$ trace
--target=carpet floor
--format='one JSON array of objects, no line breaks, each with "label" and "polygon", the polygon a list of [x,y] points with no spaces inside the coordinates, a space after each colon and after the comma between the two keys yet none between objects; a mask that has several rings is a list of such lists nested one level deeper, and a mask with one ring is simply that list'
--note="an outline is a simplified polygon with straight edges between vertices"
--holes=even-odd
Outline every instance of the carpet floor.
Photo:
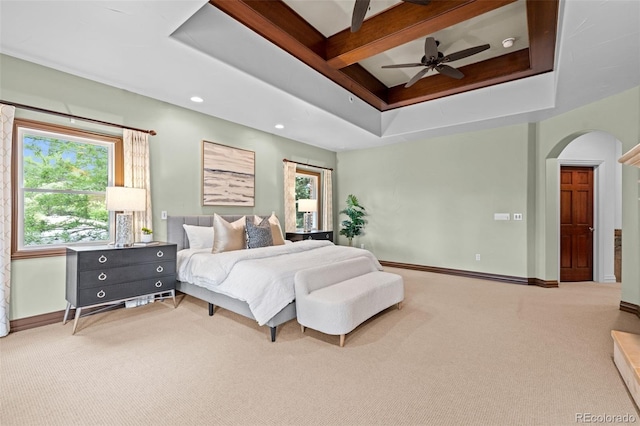
[{"label": "carpet floor", "polygon": [[612,360],[611,329],[640,334],[640,321],[636,316],[619,310],[621,284],[569,283],[550,289],[390,268],[384,269],[404,276],[406,298],[402,309],[389,308],[348,334],[344,348],[339,347],[339,337],[308,330],[303,334],[295,320],[278,327],[277,342],[270,343],[268,328],[221,308],[209,318],[206,303],[183,295],[176,310],[169,300],[131,309],[120,309],[80,319],[77,334],[71,335],[72,323],[51,325],[10,334],[0,340],[0,425],[17,425],[475,425],[572,425],[585,416],[624,416],[639,422],[640,416]]}]

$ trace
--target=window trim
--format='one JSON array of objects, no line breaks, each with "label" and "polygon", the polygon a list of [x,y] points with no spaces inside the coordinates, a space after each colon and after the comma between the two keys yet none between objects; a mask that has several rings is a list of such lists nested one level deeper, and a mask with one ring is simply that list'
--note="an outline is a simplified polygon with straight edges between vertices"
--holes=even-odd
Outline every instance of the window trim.
[{"label": "window trim", "polygon": [[322,172],[309,170],[296,167],[296,174],[303,174],[313,176],[317,179],[317,198],[318,208],[317,215],[318,221],[317,225],[319,230],[323,230],[323,221],[324,223],[322,212],[322,182],[323,184],[322,176]]},{"label": "window trim", "polygon": [[54,124],[25,119],[20,119],[16,118],[13,125],[11,166],[12,170],[12,218],[11,259],[15,260],[66,255],[66,247],[61,247],[38,249],[22,250],[18,250],[18,212],[19,191],[17,183],[19,178],[18,173],[21,167],[18,163],[19,156],[17,150],[18,142],[18,129],[24,127],[36,130],[67,134],[73,136],[94,139],[103,142],[112,143],[114,146],[114,167],[113,184],[117,186],[122,186],[124,181],[124,160],[123,139],[121,136],[111,135]]}]

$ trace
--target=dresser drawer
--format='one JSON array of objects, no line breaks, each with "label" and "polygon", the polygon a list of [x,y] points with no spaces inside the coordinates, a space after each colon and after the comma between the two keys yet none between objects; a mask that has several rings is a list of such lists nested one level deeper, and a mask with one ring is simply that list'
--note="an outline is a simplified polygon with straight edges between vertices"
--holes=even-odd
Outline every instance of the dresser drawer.
[{"label": "dresser drawer", "polygon": [[112,285],[106,285],[98,287],[79,289],[79,297],[78,306],[86,306],[135,297],[143,295],[167,291],[175,289],[175,275],[166,275],[160,277]]},{"label": "dresser drawer", "polygon": [[101,286],[108,286],[124,282],[129,282],[146,278],[152,278],[167,275],[174,274],[176,269],[176,263],[174,259],[169,261],[150,263],[144,263],[114,268],[101,268],[92,270],[80,271],[79,273],[78,288],[91,288]]},{"label": "dresser drawer", "polygon": [[113,249],[97,250],[82,252],[78,252],[77,268],[81,271],[103,268],[109,268],[149,262],[172,260],[175,264],[176,254],[175,248],[171,246],[152,246],[150,247],[145,247],[125,249]]}]

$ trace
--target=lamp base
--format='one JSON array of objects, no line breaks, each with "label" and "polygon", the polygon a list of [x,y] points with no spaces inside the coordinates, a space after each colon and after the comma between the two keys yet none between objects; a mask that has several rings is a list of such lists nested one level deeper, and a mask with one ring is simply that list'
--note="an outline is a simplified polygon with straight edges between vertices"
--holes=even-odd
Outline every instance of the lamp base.
[{"label": "lamp base", "polygon": [[313,220],[312,213],[309,212],[305,212],[303,216],[303,225],[304,223],[303,231],[305,232],[311,232],[313,224]]},{"label": "lamp base", "polygon": [[133,246],[134,241],[133,224],[133,215],[128,213],[117,213],[116,216],[116,223],[115,242],[114,247],[119,248],[129,247]]}]

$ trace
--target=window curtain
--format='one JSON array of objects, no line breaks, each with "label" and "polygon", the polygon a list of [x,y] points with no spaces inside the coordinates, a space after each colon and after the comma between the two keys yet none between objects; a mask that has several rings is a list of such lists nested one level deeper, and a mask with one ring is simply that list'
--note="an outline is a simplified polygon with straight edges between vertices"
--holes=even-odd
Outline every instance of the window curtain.
[{"label": "window curtain", "polygon": [[323,203],[322,210],[323,230],[329,231],[333,231],[333,213],[332,174],[332,170],[324,170],[323,174],[322,191],[322,197]]},{"label": "window curtain", "polygon": [[146,211],[141,211],[133,212],[133,229],[135,230],[136,240],[140,241],[141,227],[152,229],[152,205],[151,198],[150,167],[148,134],[143,132],[133,130],[125,129],[123,134],[124,140],[124,186],[128,187],[141,188],[146,190]]},{"label": "window curtain", "polygon": [[296,232],[296,216],[295,193],[296,171],[296,164],[292,162],[284,162],[284,196],[285,232]]},{"label": "window curtain", "polygon": [[6,105],[0,104],[0,156],[1,160],[0,171],[0,187],[2,191],[2,201],[0,205],[0,327],[0,337],[8,336],[10,329],[10,322],[9,318],[10,308],[11,269],[12,195],[11,172],[12,144],[12,136],[15,107]]}]

